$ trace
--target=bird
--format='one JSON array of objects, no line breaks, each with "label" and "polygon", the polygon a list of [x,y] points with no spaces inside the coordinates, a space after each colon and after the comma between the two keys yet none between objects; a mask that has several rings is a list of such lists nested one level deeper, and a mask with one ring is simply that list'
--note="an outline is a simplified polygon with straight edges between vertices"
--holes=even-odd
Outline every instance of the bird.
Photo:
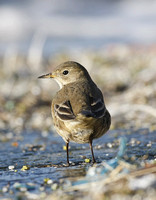
[{"label": "bird", "polygon": [[70,164],[69,159],[69,142],[73,142],[82,144],[89,143],[92,156],[92,163],[96,162],[94,155],[92,143],[94,139],[99,138],[109,130],[111,123],[111,116],[105,105],[103,95],[101,91],[94,82],[85,67],[77,62],[73,61],[67,61],[57,66],[52,72],[38,77],[39,78],[50,78],[55,79],[58,84],[60,88],[54,97],[52,101],[51,110],[53,121],[54,126],[58,134],[62,137],[66,144],[67,166],[71,165]]}]

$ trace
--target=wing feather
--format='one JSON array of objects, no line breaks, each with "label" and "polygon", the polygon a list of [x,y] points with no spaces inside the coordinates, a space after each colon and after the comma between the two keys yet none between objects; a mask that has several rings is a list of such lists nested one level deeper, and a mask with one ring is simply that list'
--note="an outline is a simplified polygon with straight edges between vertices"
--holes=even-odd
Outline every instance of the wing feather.
[{"label": "wing feather", "polygon": [[106,111],[105,105],[103,99],[99,98],[100,99],[95,99],[92,97],[90,97],[90,107],[88,109],[82,110],[81,114],[85,115],[86,117],[90,117],[99,118],[103,117]]},{"label": "wing feather", "polygon": [[72,107],[70,103],[70,101],[67,101],[63,102],[64,103],[57,105],[59,104],[55,104],[54,107],[54,109],[55,115],[59,117],[61,121],[62,120],[70,120],[75,119],[75,116],[73,112]]}]

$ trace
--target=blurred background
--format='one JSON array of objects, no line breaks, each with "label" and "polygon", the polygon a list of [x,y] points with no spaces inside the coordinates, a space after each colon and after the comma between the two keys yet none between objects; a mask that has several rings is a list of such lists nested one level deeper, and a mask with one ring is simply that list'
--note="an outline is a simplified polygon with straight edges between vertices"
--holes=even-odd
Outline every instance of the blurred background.
[{"label": "blurred background", "polygon": [[54,67],[68,60],[73,60],[78,62],[85,66],[95,81],[102,90],[105,96],[106,104],[112,116],[112,129],[119,128],[127,128],[134,127],[138,128],[147,127],[151,129],[155,129],[156,109],[156,23],[156,1],[152,0],[95,0],[65,0],[28,0],[24,1],[18,0],[0,0],[0,105],[0,129],[1,133],[9,133],[8,138],[11,130],[15,133],[21,133],[24,129],[31,130],[39,130],[45,133],[53,130],[50,108],[51,101],[58,88],[57,84],[52,80],[38,80],[37,77],[45,73],[51,72]]}]

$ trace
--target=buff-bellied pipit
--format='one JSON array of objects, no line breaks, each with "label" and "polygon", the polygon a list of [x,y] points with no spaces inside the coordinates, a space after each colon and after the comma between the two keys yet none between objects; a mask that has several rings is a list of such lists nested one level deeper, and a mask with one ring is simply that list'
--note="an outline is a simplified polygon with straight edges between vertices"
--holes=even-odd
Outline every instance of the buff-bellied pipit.
[{"label": "buff-bellied pipit", "polygon": [[95,161],[92,144],[93,139],[101,137],[109,129],[111,122],[111,117],[105,105],[102,93],[93,81],[87,71],[83,66],[78,63],[72,61],[68,61],[60,65],[51,73],[43,75],[38,78],[53,78],[59,83],[60,89],[57,93],[52,102],[51,110],[53,119],[53,122],[57,132],[63,138],[66,143],[67,159],[67,164],[69,165],[68,145],[70,141],[78,143],[89,143],[90,145],[92,156],[92,162],[94,163]]}]

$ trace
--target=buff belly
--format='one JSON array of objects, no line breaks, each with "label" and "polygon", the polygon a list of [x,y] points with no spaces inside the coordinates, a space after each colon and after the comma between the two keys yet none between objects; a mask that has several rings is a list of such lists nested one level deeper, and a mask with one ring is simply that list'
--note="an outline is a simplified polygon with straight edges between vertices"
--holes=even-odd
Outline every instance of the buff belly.
[{"label": "buff belly", "polygon": [[92,140],[100,137],[105,133],[106,133],[109,128],[110,124],[110,120],[109,119],[107,123],[106,117],[97,119],[94,118],[94,120],[89,118],[83,118],[83,120],[81,116],[81,121],[79,118],[72,120],[62,121],[58,119],[55,118],[55,123],[54,125],[57,132],[64,140],[66,142],[72,141],[78,143],[89,143],[91,139]]}]

